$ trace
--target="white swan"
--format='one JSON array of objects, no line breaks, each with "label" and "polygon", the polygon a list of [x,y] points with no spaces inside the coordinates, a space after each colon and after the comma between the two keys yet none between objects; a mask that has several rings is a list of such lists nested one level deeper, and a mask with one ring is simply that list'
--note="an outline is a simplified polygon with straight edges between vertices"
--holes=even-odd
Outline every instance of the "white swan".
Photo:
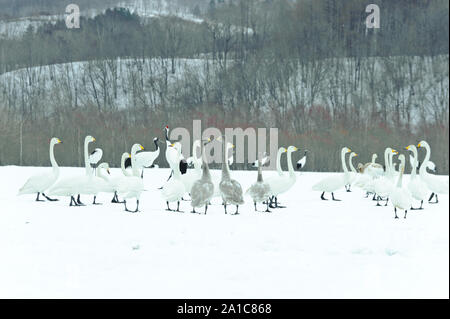
[{"label": "white swan", "polygon": [[[181,174],[185,174],[187,172],[188,164],[181,152],[179,157],[178,158],[177,152],[178,154],[178,149],[181,151],[181,144],[178,142],[172,143],[169,138],[169,125],[164,128],[165,132],[166,148],[165,154],[166,160],[171,168],[176,164],[179,165],[179,169]],[[173,168],[172,168],[171,173],[168,179],[169,181],[173,174]]]},{"label": "white swan", "polygon": [[[287,152],[287,149],[283,147],[280,147],[277,152],[276,164],[276,168],[278,175],[279,176],[273,176],[269,177],[266,181],[267,182],[270,184],[272,183],[276,183],[275,179],[276,180],[279,178],[284,176],[284,173],[281,166],[281,155]],[[273,203],[275,199],[275,197],[276,196],[272,195],[271,196],[269,199],[270,202]],[[277,199],[277,206],[281,208],[283,208],[278,201]]]},{"label": "white swan", "polygon": [[421,202],[420,208],[415,208],[411,207],[411,210],[419,210],[423,209],[423,201],[426,200],[428,194],[428,190],[426,186],[421,179],[421,178],[416,176],[416,169],[418,161],[418,154],[417,149],[415,145],[410,145],[405,148],[413,153],[413,157],[411,174],[409,183],[408,184],[408,188],[413,198]]},{"label": "white swan", "polygon": [[339,174],[335,174],[331,176],[325,178],[313,186],[312,189],[316,191],[322,191],[321,198],[323,200],[328,200],[324,196],[325,192],[331,192],[332,200],[337,201],[341,200],[334,198],[334,192],[339,189],[345,186],[347,182],[348,178],[348,170],[345,163],[345,155],[352,151],[347,147],[343,147],[341,150],[341,164],[344,172]]},{"label": "white swan", "polygon": [[[425,148],[426,152],[425,159],[420,167],[419,172],[421,179],[432,193],[428,201],[428,202],[433,204],[438,203],[438,194],[449,194],[449,184],[438,178],[434,175],[432,175],[426,172],[426,168],[428,167],[429,161],[431,154],[431,150],[429,144],[425,141],[421,141],[418,145],[419,148]],[[436,200],[433,202],[431,202],[432,198],[436,196]]]},{"label": "white swan", "polygon": [[[117,186],[115,186],[117,189],[117,194],[123,196],[124,200],[125,211],[132,212],[134,213],[139,212],[139,208],[140,196],[144,189],[143,179],[140,177],[139,170],[136,164],[136,153],[140,150],[144,150],[143,146],[139,144],[133,144],[131,151],[132,175],[119,180]],[[136,199],[136,207],[135,211],[130,211],[127,207],[127,199],[134,198]]]},{"label": "white swan", "polygon": [[357,172],[353,165],[352,161],[353,157],[357,157],[358,155],[357,153],[353,152],[351,152],[349,158],[349,164],[350,170],[347,175],[347,178],[345,187],[347,192],[351,192],[351,187],[356,180],[358,176],[357,177]]},{"label": "white swan", "polygon": [[53,199],[45,195],[45,191],[51,187],[57,180],[59,176],[59,167],[55,159],[54,154],[54,146],[61,143],[60,139],[53,137],[55,138],[51,138],[49,151],[51,166],[52,164],[52,171],[47,173],[35,175],[29,178],[27,181],[19,191],[18,195],[28,194],[32,194],[37,193],[36,201],[44,201],[39,199],[41,193],[47,200],[52,201],[57,201],[57,199]]},{"label": "white swan", "polygon": [[394,207],[395,216],[396,220],[398,218],[397,213],[397,208],[405,211],[404,219],[406,218],[407,210],[411,208],[412,202],[412,197],[408,189],[402,186],[402,180],[404,172],[405,166],[405,156],[402,154],[398,156],[401,162],[399,168],[399,173],[398,180],[396,186],[392,190],[390,194],[391,203]]},{"label": "white swan", "polygon": [[381,206],[379,202],[381,200],[384,198],[386,201],[384,206],[387,206],[389,199],[389,195],[392,190],[394,186],[394,170],[392,164],[392,160],[394,155],[398,154],[397,151],[388,147],[385,150],[385,159],[386,171],[384,176],[375,180],[374,184],[374,188],[376,195],[377,202],[377,206]]},{"label": "white swan", "polygon": [[279,175],[282,174],[281,167],[279,173],[278,171],[279,176],[277,176],[267,179],[267,182],[270,186],[271,191],[270,208],[284,208],[278,202],[278,195],[287,192],[294,185],[296,181],[296,177],[292,162],[292,153],[298,150],[296,146],[289,146],[287,150],[286,149],[287,155],[288,175]]},{"label": "white swan", "polygon": [[131,173],[126,170],[125,163],[127,159],[130,159],[130,163],[131,161],[131,155],[126,152],[122,154],[121,159],[121,170],[123,175],[109,178],[109,181],[114,191],[114,195],[113,198],[111,202],[114,203],[124,203],[120,201],[119,200],[117,193],[118,186],[121,180],[129,176],[131,176]]},{"label": "white swan", "polygon": [[166,202],[167,206],[167,211],[174,211],[170,208],[169,203],[177,201],[177,207],[176,211],[179,212],[180,201],[185,193],[185,188],[183,183],[181,180],[181,174],[179,166],[179,160],[181,156],[181,148],[176,148],[176,144],[171,144],[168,148],[174,148],[177,152],[177,156],[171,166],[173,173],[173,178],[169,179],[163,187],[161,194]]},{"label": "white swan", "polygon": [[[64,178],[55,183],[48,192],[49,194],[59,196],[70,196],[71,200],[70,202],[70,206],[85,206],[80,200],[80,194],[96,194],[96,190],[91,182],[93,175],[92,169],[89,162],[89,150],[88,152],[89,143],[95,142],[95,138],[91,136],[86,136],[84,143],[84,153],[85,171],[85,175],[81,176]],[[74,196],[79,195],[76,201]]]}]

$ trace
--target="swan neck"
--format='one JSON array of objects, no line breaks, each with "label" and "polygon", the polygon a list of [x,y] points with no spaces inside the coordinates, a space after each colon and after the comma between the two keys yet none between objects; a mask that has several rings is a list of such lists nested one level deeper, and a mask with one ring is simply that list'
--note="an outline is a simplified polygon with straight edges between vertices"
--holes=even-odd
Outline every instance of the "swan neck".
[{"label": "swan neck", "polygon": [[225,137],[223,140],[222,155],[222,179],[230,179],[230,175],[227,157],[227,145]]},{"label": "swan neck", "polygon": [[277,167],[277,171],[280,176],[284,173],[283,172],[281,166],[281,157],[283,153],[284,152],[279,150],[277,154],[277,161],[276,163]]},{"label": "swan neck", "polygon": [[347,151],[343,150],[341,152],[341,162],[344,173],[348,174],[346,173],[348,173],[347,165],[346,167],[345,160],[345,156],[346,152]]},{"label": "swan neck", "polygon": [[411,174],[411,178],[412,180],[415,179],[416,175],[417,168],[418,162],[418,154],[416,149],[413,149],[413,160]]},{"label": "swan neck", "polygon": [[137,151],[136,150],[132,150],[131,156],[131,160],[132,172],[133,176],[140,177],[139,171],[135,162],[136,160],[135,156]]},{"label": "swan neck", "polygon": [[128,155],[123,155],[121,159],[121,169],[124,176],[130,176],[129,172],[127,170],[126,172],[125,166],[125,162],[128,157]]},{"label": "swan neck", "polygon": [[352,161],[353,157],[349,157],[349,165],[352,172],[356,173],[356,169],[354,168],[353,163]]},{"label": "swan neck", "polygon": [[85,165],[86,175],[91,176],[92,176],[92,170],[90,166],[89,159],[89,149],[88,151],[90,141],[88,140],[86,140],[84,144],[84,157]]},{"label": "swan neck", "polygon": [[397,185],[398,188],[401,188],[402,186],[402,182],[403,174],[405,165],[406,164],[402,163],[401,164],[398,180]]},{"label": "swan neck", "polygon": [[421,167],[420,165],[419,174],[423,177],[426,172],[426,168],[430,158],[431,153],[430,149],[428,145],[425,145],[426,151],[426,153],[424,161],[423,160]]},{"label": "swan neck", "polygon": [[291,177],[295,177],[295,173],[293,168],[292,159],[292,151],[288,151],[287,157],[287,161],[289,173]]},{"label": "swan neck", "polygon": [[54,154],[54,148],[55,144],[53,142],[50,146],[49,152],[51,164],[55,173],[58,173],[59,171],[59,167],[55,159]]},{"label": "swan neck", "polygon": [[[202,171],[202,179],[211,180],[211,176],[210,174],[209,167],[206,156],[205,149],[204,145],[201,146],[202,158],[202,164],[203,162]],[[194,151],[195,153],[195,148]]]}]

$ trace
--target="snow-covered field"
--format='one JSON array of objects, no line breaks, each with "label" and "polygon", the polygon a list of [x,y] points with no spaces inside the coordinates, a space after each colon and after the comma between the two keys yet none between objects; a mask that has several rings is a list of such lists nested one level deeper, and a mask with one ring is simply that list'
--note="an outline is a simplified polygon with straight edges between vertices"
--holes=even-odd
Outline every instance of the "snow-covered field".
[{"label": "snow-covered field", "polygon": [[[206,215],[190,214],[190,202],[184,201],[181,207],[186,213],[167,212],[158,190],[170,173],[167,169],[147,170],[145,177],[146,191],[141,198],[141,212],[136,214],[123,212],[123,205],[111,204],[111,194],[102,194],[99,199],[103,206],[69,207],[66,197],[57,202],[34,202],[35,195],[16,196],[17,191],[31,174],[50,169],[7,166],[0,169],[0,298],[97,298],[379,298],[449,298],[449,196],[440,196],[438,205],[425,205],[426,210],[409,212],[407,219],[394,219],[392,206],[379,208],[358,189],[350,193],[342,191],[335,193],[343,202],[321,201],[319,193],[311,191],[311,187],[325,173],[299,173],[295,187],[279,198],[288,207],[268,213],[255,213],[249,198],[237,216],[224,215],[220,201],[216,200]],[[240,181],[245,189],[256,179],[256,172],[234,172],[233,176]],[[82,168],[62,168],[62,175],[84,174]],[[83,200],[87,203],[93,199],[84,195]],[[112,175],[120,174],[120,170],[113,169]],[[263,172],[266,177],[275,173]]]}]

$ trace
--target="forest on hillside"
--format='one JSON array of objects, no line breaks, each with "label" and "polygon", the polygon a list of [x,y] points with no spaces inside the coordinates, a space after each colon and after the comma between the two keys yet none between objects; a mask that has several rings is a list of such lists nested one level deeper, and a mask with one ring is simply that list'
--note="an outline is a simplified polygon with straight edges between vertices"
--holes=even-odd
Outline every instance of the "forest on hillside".
[{"label": "forest on hillside", "polygon": [[[312,159],[306,169],[320,171],[338,170],[338,149],[345,144],[364,156],[360,161],[368,161],[374,150],[380,157],[385,146],[400,148],[423,139],[427,139],[435,151],[432,156],[441,173],[448,173],[449,108],[449,2],[443,0],[371,1],[380,6],[381,28],[366,29],[366,0],[306,0],[249,0],[219,1],[192,1],[191,10],[203,20],[202,24],[175,16],[144,18],[124,8],[111,8],[94,17],[82,17],[80,30],[66,29],[64,21],[29,29],[21,38],[0,38],[0,164],[46,165],[48,161],[47,147],[49,137],[56,135],[71,145],[61,157],[61,165],[80,165],[82,158],[80,146],[84,134],[95,135],[112,164],[117,164],[120,154],[136,141],[150,146],[153,136],[162,137],[162,128],[166,125],[191,128],[193,119],[201,119],[204,127],[279,127],[280,145],[293,145],[310,150]],[[19,0],[9,14],[20,14]],[[42,0],[39,8],[55,3],[50,0]],[[30,1],[22,0],[30,8]],[[167,164],[161,159],[160,167]]]}]

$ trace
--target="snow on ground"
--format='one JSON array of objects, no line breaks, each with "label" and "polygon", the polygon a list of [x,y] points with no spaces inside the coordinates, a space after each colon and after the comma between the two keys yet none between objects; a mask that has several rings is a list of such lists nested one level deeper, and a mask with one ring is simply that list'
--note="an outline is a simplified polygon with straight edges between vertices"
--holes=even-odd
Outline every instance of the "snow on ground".
[{"label": "snow on ground", "polygon": [[[50,169],[7,166],[0,169],[0,298],[238,298],[449,298],[449,197],[441,194],[439,205],[425,204],[426,210],[410,212],[406,220],[402,218],[395,221],[392,206],[379,208],[358,189],[350,193],[342,191],[335,193],[343,202],[321,201],[319,193],[311,191],[311,185],[327,174],[323,173],[298,173],[296,186],[279,199],[287,208],[268,213],[255,213],[250,200],[240,209],[241,215],[225,215],[219,201],[215,200],[207,215],[190,215],[190,204],[186,200],[181,206],[185,213],[167,212],[157,189],[169,175],[168,169],[147,170],[145,177],[146,191],[141,198],[141,212],[136,214],[123,212],[123,205],[110,204],[111,194],[102,194],[99,199],[103,206],[69,207],[66,197],[57,202],[34,203],[35,195],[16,196],[17,191],[31,174]],[[234,172],[233,176],[240,181],[245,189],[256,179],[256,172]],[[84,174],[83,168],[62,168],[62,175]],[[112,169],[112,175],[120,174],[120,169]],[[267,178],[275,172],[263,172]],[[85,203],[93,199],[83,195]]]}]

